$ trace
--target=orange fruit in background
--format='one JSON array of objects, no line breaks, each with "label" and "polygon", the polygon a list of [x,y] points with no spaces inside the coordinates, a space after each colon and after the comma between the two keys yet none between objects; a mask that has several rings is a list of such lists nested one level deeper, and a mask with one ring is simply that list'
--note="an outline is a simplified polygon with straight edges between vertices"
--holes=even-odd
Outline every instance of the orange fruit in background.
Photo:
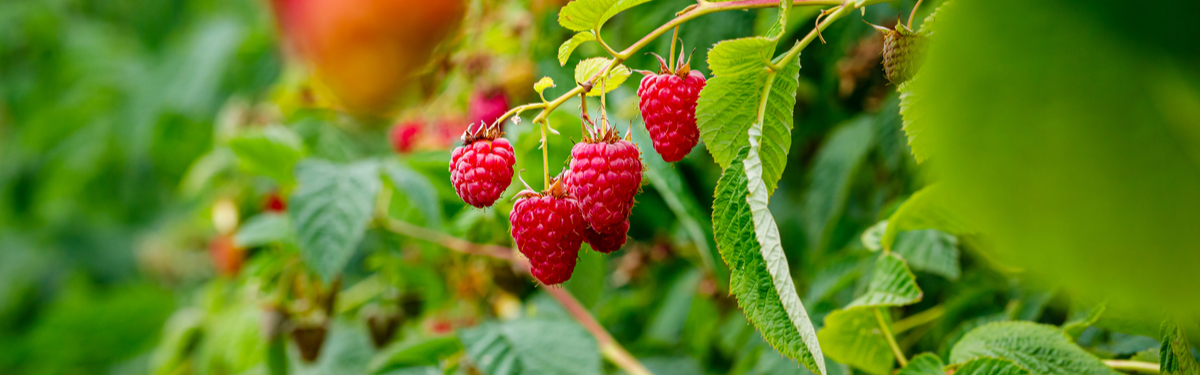
[{"label": "orange fruit in background", "polygon": [[456,32],[467,8],[464,0],[272,0],[275,12],[290,49],[307,63],[320,83],[334,93],[345,108],[355,112],[382,113],[388,109],[428,62],[436,47]]}]

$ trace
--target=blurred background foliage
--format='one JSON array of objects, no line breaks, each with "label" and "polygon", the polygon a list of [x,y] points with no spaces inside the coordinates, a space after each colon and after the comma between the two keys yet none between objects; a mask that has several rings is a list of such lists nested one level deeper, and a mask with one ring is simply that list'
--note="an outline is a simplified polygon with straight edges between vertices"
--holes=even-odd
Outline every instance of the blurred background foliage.
[{"label": "blurred background foliage", "polygon": [[[471,0],[462,30],[441,47],[397,111],[381,116],[355,116],[322,107],[323,96],[289,57],[269,4],[263,1],[6,0],[0,11],[0,374],[280,374],[349,374],[504,373],[515,368],[534,372],[616,373],[601,361],[593,340],[547,295],[502,262],[463,255],[372,227],[355,247],[334,302],[326,285],[304,286],[298,301],[281,301],[274,281],[298,259],[284,214],[296,177],[290,170],[303,158],[377,162],[387,170],[382,189],[394,193],[388,210],[394,217],[475,242],[508,245],[506,201],[487,211],[464,206],[446,181],[450,146],[483,106],[501,96],[505,108],[535,99],[530,87],[536,77],[551,76],[559,85],[548,96],[571,88],[575,60],[605,54],[596,43],[585,44],[563,68],[555,58],[558,45],[571,35],[555,22],[560,0]],[[1091,4],[1083,13],[1070,1],[975,3],[958,23],[947,22],[945,44],[931,51],[929,89],[930,120],[933,161],[920,165],[912,158],[898,110],[900,98],[879,67],[882,36],[855,15],[835,24],[803,54],[789,165],[771,202],[797,285],[815,325],[863,292],[875,258],[863,240],[909,196],[935,178],[961,176],[963,199],[996,233],[1000,259],[976,238],[926,230],[900,233],[894,250],[909,259],[925,296],[920,303],[892,311],[900,344],[909,353],[934,352],[943,356],[970,329],[995,320],[1027,320],[1065,326],[1084,348],[1101,357],[1158,361],[1158,323],[1169,302],[1184,301],[1182,312],[1196,312],[1195,290],[1162,290],[1163,285],[1195,285],[1196,199],[1197,54],[1173,38],[1198,35],[1193,24],[1126,16],[1115,1]],[[727,277],[711,240],[711,200],[720,170],[701,147],[672,167],[644,146],[648,183],[633,212],[629,246],[610,256],[584,250],[573,278],[565,285],[620,342],[657,374],[761,374],[806,373],[765,344],[726,293]],[[763,33],[775,19],[775,10],[724,12],[689,22],[679,32],[694,67],[709,76],[705,52],[717,41]],[[609,21],[602,37],[612,46],[628,46],[692,2],[660,0],[636,8]],[[540,187],[536,133],[527,120],[506,128],[528,182]],[[560,135],[549,143],[553,172],[581,133],[576,100],[550,117]],[[279,338],[284,318],[295,328],[325,324],[329,332],[316,363],[303,363],[300,344]],[[627,83],[608,97],[609,112],[648,146],[638,121],[634,83]],[[1100,290],[1142,305],[1138,313],[1090,319]],[[916,1],[871,5],[861,19],[892,26]],[[795,8],[785,38],[793,41],[811,30],[817,7]],[[398,317],[397,334],[372,342],[373,324]],[[299,302],[332,305],[323,314],[285,314]],[[638,54],[625,63],[633,69],[657,70],[654,57]],[[645,50],[666,56],[671,41],[660,37]],[[1095,254],[1046,251],[1056,246],[1096,248]],[[829,360],[830,374],[864,373]],[[1143,227],[1115,227],[1128,214],[1142,219]],[[1060,129],[1036,136],[1038,149],[1020,148],[1039,129]],[[918,12],[918,21],[940,2],[928,0]],[[1044,204],[1068,195],[1073,205]],[[1170,138],[1177,146],[1150,154]],[[1111,113],[1086,113],[1097,106],[1113,108]],[[1140,128],[1147,117],[1164,127]],[[1149,191],[1159,192],[1142,200],[1125,199]],[[1063,62],[1064,44],[1076,55]],[[1083,211],[1092,221],[1070,221]]]}]

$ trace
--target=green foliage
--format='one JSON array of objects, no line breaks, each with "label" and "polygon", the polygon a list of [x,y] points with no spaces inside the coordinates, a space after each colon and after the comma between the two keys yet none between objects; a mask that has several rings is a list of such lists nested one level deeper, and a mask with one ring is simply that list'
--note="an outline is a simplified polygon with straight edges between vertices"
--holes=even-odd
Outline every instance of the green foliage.
[{"label": "green foliage", "polygon": [[476,365],[486,373],[492,375],[501,375],[531,373],[597,375],[601,373],[600,357],[595,339],[579,326],[569,321],[523,319],[500,323],[487,323],[474,328],[460,331],[459,335],[467,354]]},{"label": "green foliage", "polygon": [[558,16],[558,23],[565,28],[576,31],[598,30],[612,17],[625,10],[644,3],[651,0],[574,0],[563,7]]},{"label": "green foliage", "polygon": [[917,285],[915,277],[908,268],[905,260],[893,253],[882,253],[875,263],[873,272],[866,293],[854,300],[848,307],[880,307],[903,306],[919,302],[923,294]]},{"label": "green foliage", "polygon": [[246,248],[261,246],[271,243],[291,241],[292,237],[291,226],[288,216],[284,214],[266,212],[252,217],[246,220],[238,229],[234,237],[235,244],[239,247]]},{"label": "green foliage", "polygon": [[[572,38],[566,41],[559,47],[557,57],[560,64],[564,67],[571,54],[575,49],[584,43],[590,41],[595,41],[597,36],[591,31],[581,31],[573,36]],[[536,91],[541,92],[541,90],[534,89]]]},{"label": "green foliage", "polygon": [[943,368],[945,365],[941,359],[936,355],[932,353],[922,353],[909,360],[908,365],[899,370],[898,375],[945,375]]},{"label": "green foliage", "polygon": [[825,319],[825,327],[817,333],[824,353],[830,358],[838,362],[847,364],[870,374],[885,375],[891,371],[895,358],[871,308],[859,306],[831,312]]},{"label": "green foliage", "polygon": [[888,220],[887,228],[881,240],[882,248],[887,249],[893,249],[898,232],[923,229],[935,229],[953,234],[966,234],[973,233],[972,227],[956,210],[947,203],[946,189],[939,185],[929,186],[914,194],[899,207]]},{"label": "green foliage", "polygon": [[229,147],[238,157],[242,164],[254,173],[270,176],[281,182],[290,182],[292,178],[292,167],[305,155],[305,148],[301,139],[295,132],[288,128],[277,125],[271,125],[260,129],[256,129],[237,136],[229,141]]},{"label": "green foliage", "polygon": [[434,229],[440,229],[443,225],[443,215],[437,194],[436,188],[426,175],[422,174],[399,162],[393,161],[386,161],[381,164],[383,174],[401,194],[397,195],[397,199],[405,199],[421,213],[425,225]]},{"label": "green foliage", "polygon": [[1119,374],[1101,363],[1099,359],[1082,349],[1060,330],[1052,326],[1027,322],[998,322],[984,325],[969,332],[954,346],[949,357],[951,363],[964,363],[980,357],[992,357],[1010,360],[1033,373],[1050,375],[1061,374],[1097,374],[1114,375]]},{"label": "green foliage", "polygon": [[[632,72],[628,67],[618,64],[593,83],[593,88],[588,92],[588,96],[598,96],[612,91],[618,88],[624,81],[628,79]],[[574,75],[576,83],[581,84],[588,82],[590,78],[597,75],[612,63],[612,59],[606,58],[590,58],[577,63]]]},{"label": "green foliage", "polygon": [[389,347],[377,354],[368,367],[370,374],[387,374],[406,369],[434,367],[438,366],[441,361],[463,350],[463,346],[457,336],[450,336],[425,338],[398,343]]},{"label": "green foliage", "polygon": [[1180,324],[1172,321],[1165,321],[1161,328],[1160,366],[1162,375],[1193,375],[1200,374],[1200,366],[1193,355],[1187,340],[1186,333]]},{"label": "green foliage", "polygon": [[297,188],[292,194],[289,213],[296,232],[301,257],[327,282],[335,278],[349,260],[362,237],[368,223],[372,218],[376,194],[380,188],[377,163],[369,161],[348,165],[340,165],[320,160],[307,160],[299,164],[296,169]]},{"label": "green foliage", "polygon": [[1011,360],[997,358],[981,357],[968,361],[956,370],[955,374],[970,375],[1029,375],[1030,371],[1022,367]]},{"label": "green foliage", "polygon": [[304,364],[294,360],[290,368],[295,369],[294,374],[301,375],[325,375],[358,374],[364,373],[374,354],[369,337],[361,325],[345,321],[335,321],[330,327],[329,333],[325,340],[317,361],[311,364]]},{"label": "green foliage", "polygon": [[913,269],[941,275],[950,280],[957,280],[961,274],[959,262],[960,253],[956,236],[933,229],[901,232],[897,234],[893,251],[905,259]]},{"label": "green foliage", "polygon": [[873,146],[873,123],[871,118],[864,116],[836,128],[829,136],[818,153],[810,174],[810,183],[805,196],[804,207],[807,219],[805,228],[810,248],[823,249],[827,247],[836,222],[840,219],[849,193],[850,184],[856,172]]}]

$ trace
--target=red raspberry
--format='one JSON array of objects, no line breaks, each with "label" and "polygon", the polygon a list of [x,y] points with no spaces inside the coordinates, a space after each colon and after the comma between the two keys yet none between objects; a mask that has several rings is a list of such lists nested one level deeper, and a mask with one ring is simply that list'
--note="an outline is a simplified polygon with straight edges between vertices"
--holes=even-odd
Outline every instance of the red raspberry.
[{"label": "red raspberry", "polygon": [[569,187],[571,194],[579,200],[581,209],[590,226],[600,233],[613,232],[616,226],[627,220],[634,202],[635,195],[639,192],[644,168],[640,158],[640,153],[634,144],[628,139],[620,139],[612,129],[608,127],[606,119],[602,117],[598,136],[585,135],[583,141],[576,144],[571,151],[572,158],[569,169]]},{"label": "red raspberry", "polygon": [[588,243],[594,250],[607,254],[617,251],[626,243],[628,230],[630,225],[628,219],[620,224],[614,227],[608,232],[598,232],[590,227],[586,228],[584,234],[584,241]]},{"label": "red raspberry", "polygon": [[472,95],[469,102],[468,113],[468,118],[471,123],[482,122],[487,125],[491,125],[509,109],[508,102],[502,90],[491,93],[483,92],[477,92]]},{"label": "red raspberry", "polygon": [[531,274],[545,285],[553,285],[567,281],[572,274],[583,238],[583,230],[586,226],[576,200],[568,194],[560,179],[557,179],[546,192],[540,193],[528,190],[519,193],[520,199],[516,201],[510,216],[511,232],[520,252],[529,259]]},{"label": "red raspberry", "polygon": [[421,120],[414,120],[394,125],[389,132],[389,137],[394,150],[398,153],[404,154],[412,151],[425,125]]},{"label": "red raspberry", "polygon": [[691,70],[681,57],[680,65],[673,71],[662,58],[657,57],[662,65],[658,74],[645,71],[637,93],[639,97],[639,107],[655,149],[666,162],[675,162],[683,159],[698,142],[699,134],[695,117],[698,97],[707,80],[699,71]]},{"label": "red raspberry", "polygon": [[463,134],[463,146],[458,147],[453,151],[449,167],[451,174],[451,181],[457,193],[466,203],[479,208],[491,206],[507,188],[512,181],[515,153],[508,140],[499,137],[503,134],[494,128],[483,126],[472,134],[470,130]]}]

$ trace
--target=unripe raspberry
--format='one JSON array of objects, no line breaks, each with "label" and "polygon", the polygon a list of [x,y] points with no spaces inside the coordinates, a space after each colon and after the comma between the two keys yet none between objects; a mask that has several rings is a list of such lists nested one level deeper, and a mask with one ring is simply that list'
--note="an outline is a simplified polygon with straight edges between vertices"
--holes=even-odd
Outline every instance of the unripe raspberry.
[{"label": "unripe raspberry", "polygon": [[585,135],[583,141],[576,144],[571,151],[569,188],[572,196],[579,200],[582,212],[589,225],[598,232],[609,232],[629,218],[635,195],[639,192],[644,168],[637,148],[629,139],[620,139],[612,129],[607,127],[607,121],[603,118],[597,136]]},{"label": "unripe raspberry", "polygon": [[596,231],[590,227],[585,228],[584,239],[593,249],[599,252],[607,254],[617,251],[626,243],[628,230],[630,225],[628,219],[610,229],[610,231],[601,233]]},{"label": "unripe raspberry", "polygon": [[520,252],[529,259],[531,274],[545,285],[554,285],[567,281],[572,274],[583,239],[583,230],[587,227],[579,210],[578,203],[567,191],[559,179],[545,192],[539,193],[529,190],[520,193],[521,198],[516,201],[510,216],[511,233]]},{"label": "unripe raspberry", "polygon": [[924,36],[913,31],[903,24],[899,22],[895,29],[871,25],[884,34],[883,62],[886,78],[893,83],[898,85],[907,81],[919,70],[919,60],[924,44]]},{"label": "unripe raspberry", "polygon": [[449,168],[452,183],[457,193],[466,203],[479,208],[491,206],[501,195],[511,183],[515,161],[515,154],[513,148],[505,138],[499,138],[502,134],[495,129],[482,126],[473,135],[469,129],[463,136],[463,144],[452,152]]},{"label": "unripe raspberry", "polygon": [[696,106],[700,91],[705,86],[706,78],[698,71],[692,70],[683,62],[673,70],[659,57],[661,65],[659,73],[645,72],[637,93],[639,97],[639,107],[655,149],[666,162],[675,162],[683,159],[699,141],[699,133],[695,120]]}]

